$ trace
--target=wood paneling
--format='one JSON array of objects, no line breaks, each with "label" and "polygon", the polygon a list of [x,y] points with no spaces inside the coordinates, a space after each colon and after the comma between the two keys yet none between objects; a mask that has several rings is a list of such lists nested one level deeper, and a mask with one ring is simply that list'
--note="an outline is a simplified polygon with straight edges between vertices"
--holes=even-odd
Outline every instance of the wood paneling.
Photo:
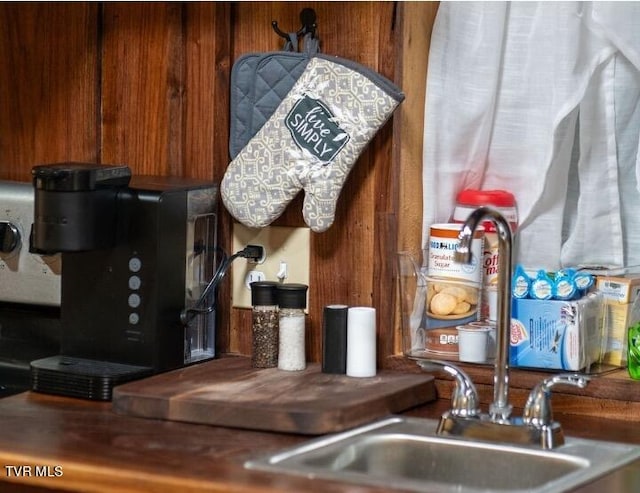
[{"label": "wood paneling", "polygon": [[[185,33],[185,65],[186,95],[183,143],[184,147],[185,173],[188,177],[213,180],[218,184],[221,180],[228,162],[229,116],[229,84],[231,60],[231,36],[230,7],[227,2],[200,2],[186,4],[184,17]],[[230,347],[230,303],[220,303],[218,310],[218,328],[216,332],[218,352],[228,352]],[[228,250],[231,236],[230,221],[227,214],[222,214],[218,224],[218,237],[223,243],[224,248]],[[219,290],[219,300],[228,300],[230,296],[230,283],[224,283]]]},{"label": "wood paneling", "polygon": [[229,21],[230,11],[229,3],[223,2],[200,2],[186,5],[184,18],[185,30],[185,81],[186,93],[184,127],[184,144],[183,155],[186,168],[190,177],[220,181],[224,170],[224,164],[228,159],[229,122],[228,118],[231,26]]},{"label": "wood paneling", "polygon": [[74,160],[96,161],[99,153],[98,138],[98,5],[93,3],[4,3],[0,4],[0,57],[2,68],[0,72],[0,179],[29,181],[32,165],[53,161]]},{"label": "wood paneling", "polygon": [[182,177],[185,171],[182,156],[182,142],[183,108],[185,88],[184,65],[184,48],[182,26],[182,9],[178,3],[107,3],[103,5],[101,93],[102,97],[102,160],[106,163],[124,163],[130,166],[134,174],[156,174]]}]

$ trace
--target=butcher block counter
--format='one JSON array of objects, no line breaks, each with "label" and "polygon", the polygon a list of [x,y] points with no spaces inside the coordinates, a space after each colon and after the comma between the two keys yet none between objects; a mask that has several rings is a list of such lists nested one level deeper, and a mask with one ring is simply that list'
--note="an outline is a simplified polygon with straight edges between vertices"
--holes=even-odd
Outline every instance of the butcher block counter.
[{"label": "butcher block counter", "polygon": [[[188,492],[330,492],[369,493],[386,491],[379,488],[246,470],[242,464],[249,458],[265,455],[310,439],[307,435],[234,428],[139,417],[115,412],[111,402],[93,402],[70,398],[26,392],[0,399],[0,461],[4,467],[0,473],[0,491],[31,491]],[[556,419],[562,423],[567,435],[640,444],[640,429],[635,422],[556,413]],[[573,491],[584,493],[612,491],[619,493],[640,491],[640,460]],[[439,399],[407,410],[404,415],[437,418],[450,406],[448,399]]]}]

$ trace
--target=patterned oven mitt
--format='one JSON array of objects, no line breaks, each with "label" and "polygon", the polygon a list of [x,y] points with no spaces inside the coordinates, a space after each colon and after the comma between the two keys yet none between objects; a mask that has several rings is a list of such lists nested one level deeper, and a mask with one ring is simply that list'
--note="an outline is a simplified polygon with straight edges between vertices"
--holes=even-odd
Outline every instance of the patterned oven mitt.
[{"label": "patterned oven mitt", "polygon": [[325,55],[317,55],[311,59],[300,77],[272,115],[229,165],[221,182],[221,194],[225,207],[240,222],[249,227],[258,228],[268,225],[281,215],[289,202],[304,188],[305,194],[302,213],[306,223],[314,232],[323,232],[333,224],[337,201],[343,185],[351,169],[364,148],[404,99],[404,95],[392,82],[373,71],[352,61]]}]

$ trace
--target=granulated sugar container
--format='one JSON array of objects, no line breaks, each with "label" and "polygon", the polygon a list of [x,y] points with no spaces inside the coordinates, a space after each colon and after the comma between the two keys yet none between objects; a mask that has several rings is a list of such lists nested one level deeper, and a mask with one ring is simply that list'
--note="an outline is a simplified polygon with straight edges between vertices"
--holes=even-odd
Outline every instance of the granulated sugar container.
[{"label": "granulated sugar container", "polygon": [[[425,319],[426,329],[426,351],[431,352],[445,352],[458,353],[456,326],[477,320],[482,276],[481,260],[483,251],[484,229],[480,226],[475,233],[471,246],[472,261],[469,265],[455,261],[455,253],[459,244],[458,237],[462,224],[443,223],[431,225],[428,249],[427,273],[425,277],[426,291]],[[456,340],[452,343],[449,336],[454,336]],[[432,335],[439,334],[437,340]],[[442,344],[446,338],[446,345]]]},{"label": "granulated sugar container", "polygon": [[459,243],[458,236],[462,225],[453,223],[431,224],[428,251],[428,276],[432,277],[465,281],[477,284],[482,283],[482,267],[481,263],[483,252],[484,228],[479,226],[475,233],[471,246],[472,254],[472,262],[468,264],[455,262],[454,255]]}]

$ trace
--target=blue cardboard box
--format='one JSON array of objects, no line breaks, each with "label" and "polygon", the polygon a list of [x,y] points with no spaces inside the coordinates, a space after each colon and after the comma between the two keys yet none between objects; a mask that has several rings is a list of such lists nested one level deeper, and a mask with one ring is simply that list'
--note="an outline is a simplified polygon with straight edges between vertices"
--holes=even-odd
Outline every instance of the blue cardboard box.
[{"label": "blue cardboard box", "polygon": [[602,349],[603,311],[602,295],[593,293],[578,300],[569,301],[521,299],[512,298],[512,312],[510,342],[510,366],[578,371],[586,368],[600,359]]}]

